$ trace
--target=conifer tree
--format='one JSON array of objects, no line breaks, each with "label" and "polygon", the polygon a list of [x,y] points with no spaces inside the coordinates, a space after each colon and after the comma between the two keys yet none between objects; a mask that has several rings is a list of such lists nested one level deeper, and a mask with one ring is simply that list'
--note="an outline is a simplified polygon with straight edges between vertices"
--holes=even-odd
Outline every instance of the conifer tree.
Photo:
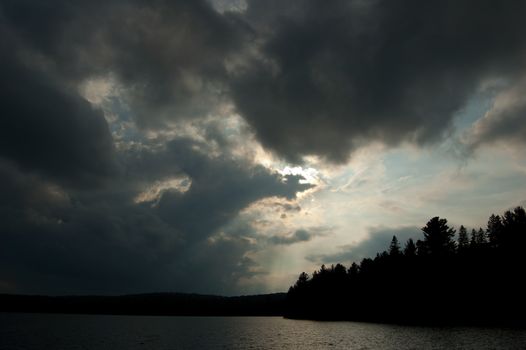
[{"label": "conifer tree", "polygon": [[482,246],[483,244],[484,246],[487,242],[487,239],[485,231],[481,228],[480,227],[477,233],[477,243]]},{"label": "conifer tree", "polygon": [[493,248],[499,247],[502,242],[503,226],[502,221],[500,216],[492,214],[489,219],[487,224],[487,228],[486,230],[489,241],[490,246]]},{"label": "conifer tree", "polygon": [[401,250],[400,245],[396,236],[393,236],[393,237],[390,244],[389,251],[389,255],[392,256],[398,256],[401,254]]},{"label": "conifer tree", "polygon": [[470,248],[475,248],[477,244],[477,231],[473,228],[471,231],[470,244]]},{"label": "conifer tree", "polygon": [[353,262],[348,271],[349,276],[353,279],[357,277],[359,273],[359,266],[354,262]]},{"label": "conifer tree", "polygon": [[469,241],[468,237],[467,230],[462,224],[459,229],[458,236],[458,249],[459,251],[463,251],[467,248],[469,247]]},{"label": "conifer tree", "polygon": [[472,248],[479,248],[485,245],[487,242],[485,231],[481,228],[479,228],[479,230],[472,229],[471,235],[470,246]]},{"label": "conifer tree", "polygon": [[417,251],[417,248],[413,240],[413,239],[410,238],[406,243],[404,250],[404,255],[407,256],[415,256]]},{"label": "conifer tree", "polygon": [[447,219],[441,219],[438,217],[433,217],[422,229],[424,236],[423,247],[427,254],[438,256],[454,253],[455,249],[455,242],[452,240],[456,231],[447,225]]}]

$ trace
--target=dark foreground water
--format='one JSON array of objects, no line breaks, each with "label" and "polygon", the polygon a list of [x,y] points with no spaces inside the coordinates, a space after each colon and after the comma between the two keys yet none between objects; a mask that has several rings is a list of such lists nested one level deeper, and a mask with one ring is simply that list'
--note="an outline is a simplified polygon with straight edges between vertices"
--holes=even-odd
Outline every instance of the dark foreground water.
[{"label": "dark foreground water", "polygon": [[514,329],[452,327],[446,328],[410,327],[404,326],[347,322],[324,322],[289,320],[278,317],[160,317],[138,316],[62,315],[30,314],[14,314],[0,313],[0,349],[139,349],[143,350],[156,349],[380,349],[526,349],[526,331]]}]

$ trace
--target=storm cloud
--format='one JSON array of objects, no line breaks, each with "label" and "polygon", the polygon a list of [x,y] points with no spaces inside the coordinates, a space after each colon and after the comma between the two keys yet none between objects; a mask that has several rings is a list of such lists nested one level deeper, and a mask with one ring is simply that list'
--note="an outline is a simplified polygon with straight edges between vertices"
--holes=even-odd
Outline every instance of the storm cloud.
[{"label": "storm cloud", "polygon": [[307,229],[299,229],[295,231],[291,234],[283,236],[279,235],[271,236],[268,240],[271,244],[280,245],[289,245],[297,243],[306,242],[311,240],[316,237],[325,235],[329,230],[326,228],[311,228]]},{"label": "storm cloud", "polygon": [[162,128],[173,119],[203,117],[220,103],[227,79],[223,63],[230,52],[237,47],[238,33],[227,18],[221,16],[204,1],[118,1],[76,1],[57,1],[43,3],[38,1],[2,1],[2,16],[9,33],[16,38],[17,45],[9,50],[27,58],[28,63],[53,74],[64,82],[76,84],[88,79],[114,77],[124,87],[121,91],[122,97],[129,105],[132,116],[141,128]]},{"label": "storm cloud", "polygon": [[[234,292],[236,279],[251,276],[252,264],[246,253],[255,248],[243,234],[219,235],[220,229],[234,219],[240,211],[251,203],[267,197],[295,198],[296,194],[312,186],[299,183],[299,177],[291,176],[284,178],[263,168],[226,160],[214,159],[191,151],[191,143],[181,142],[156,153],[142,154],[141,158],[154,157],[148,163],[158,163],[158,176],[162,179],[163,163],[172,168],[173,174],[184,173],[192,180],[191,185],[184,193],[175,188],[162,189],[156,197],[137,203],[142,175],[137,171],[133,177],[123,175],[112,179],[112,186],[93,192],[83,190],[68,190],[36,174],[30,175],[11,162],[2,161],[0,171],[3,197],[0,204],[2,241],[0,259],[3,286],[12,286],[12,290],[39,293],[110,293],[143,292],[154,290],[198,291],[230,294]],[[174,172],[174,163],[179,170]]]},{"label": "storm cloud", "polygon": [[522,67],[525,47],[523,19],[526,9],[525,2],[455,1],[338,1],[297,0],[285,4],[275,1],[249,1],[246,17],[261,33],[260,55],[254,55],[250,68],[241,73],[233,86],[233,96],[240,111],[254,127],[262,143],[292,161],[299,161],[302,155],[314,154],[339,162],[347,159],[350,152],[359,147],[376,141],[391,145],[407,142],[423,145],[434,143],[450,132],[454,116],[484,80],[499,78],[514,79]]},{"label": "storm cloud", "polygon": [[95,77],[113,77],[122,85],[121,96],[130,107],[130,114],[140,128],[162,129],[180,119],[194,119],[213,114],[226,105],[232,104],[253,129],[264,146],[291,161],[300,162],[304,155],[317,155],[335,162],[344,162],[355,149],[374,142],[396,145],[407,142],[423,145],[435,143],[452,131],[454,116],[484,82],[494,79],[514,80],[522,74],[525,44],[522,21],[526,8],[524,2],[462,1],[382,1],[340,0],[328,2],[317,0],[267,1],[248,1],[245,11],[230,12],[223,1],[219,13],[207,1],[136,1],[64,2],[2,1],[2,16],[6,30],[17,40],[13,50],[31,64],[73,85]]},{"label": "storm cloud", "polygon": [[519,147],[523,147],[526,140],[526,129],[524,121],[526,114],[526,102],[524,98],[526,90],[526,82],[523,78],[522,80],[501,92],[496,96],[491,107],[482,118],[478,120],[468,132],[466,136],[466,144],[473,149],[486,144],[491,144],[497,142],[501,142],[518,145]]},{"label": "storm cloud", "polygon": [[[514,126],[524,121],[523,68],[525,46],[523,22],[526,6],[523,1],[390,1],[334,0],[249,1],[159,0],[66,1],[0,0],[0,95],[2,99],[0,123],[0,291],[61,294],[68,293],[119,293],[153,291],[187,291],[235,294],[237,281],[263,273],[249,254],[265,246],[278,245],[284,249],[326,233],[312,229],[321,222],[283,229],[289,234],[259,236],[254,224],[246,223],[246,231],[231,232],[244,209],[265,199],[275,202],[282,220],[311,214],[301,209],[297,195],[316,187],[301,175],[283,175],[277,168],[302,162],[305,156],[313,156],[342,165],[359,148],[377,142],[391,147],[404,143],[423,146],[437,142],[453,130],[454,116],[487,81],[498,80],[504,82],[492,109],[472,127],[469,142],[474,149],[483,144],[508,139],[520,144],[524,139],[524,128]],[[338,255],[313,257],[316,261],[349,260],[369,254],[384,244],[385,233],[377,231],[367,240]]]},{"label": "storm cloud", "polygon": [[16,161],[21,166],[76,185],[88,182],[97,182],[115,171],[113,143],[108,126],[102,112],[48,74],[18,61],[9,44],[11,41],[7,33],[0,54],[0,73],[3,77],[0,86],[3,101],[0,122],[0,155]]}]

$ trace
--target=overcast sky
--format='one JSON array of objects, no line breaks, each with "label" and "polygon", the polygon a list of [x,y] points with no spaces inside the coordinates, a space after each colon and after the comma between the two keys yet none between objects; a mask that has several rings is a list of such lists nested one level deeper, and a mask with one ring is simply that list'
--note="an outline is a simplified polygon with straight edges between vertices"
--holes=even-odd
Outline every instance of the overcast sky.
[{"label": "overcast sky", "polygon": [[0,0],[0,220],[0,293],[109,294],[173,291],[231,295],[286,291],[301,271],[311,272],[322,263],[352,263],[386,248],[394,233],[403,241],[421,236],[420,228],[433,216],[446,217],[452,226],[485,227],[488,216],[526,203],[526,27],[526,1],[460,0],[209,0],[112,0],[74,1]]}]

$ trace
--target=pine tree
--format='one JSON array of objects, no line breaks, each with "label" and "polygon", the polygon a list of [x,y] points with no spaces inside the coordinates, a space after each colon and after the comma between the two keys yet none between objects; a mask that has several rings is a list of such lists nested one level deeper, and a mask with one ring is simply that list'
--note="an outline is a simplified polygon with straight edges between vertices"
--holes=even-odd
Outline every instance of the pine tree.
[{"label": "pine tree", "polygon": [[357,277],[359,273],[359,266],[354,262],[353,262],[348,271],[348,275],[353,279]]},{"label": "pine tree", "polygon": [[389,255],[392,256],[398,256],[401,254],[401,250],[400,245],[396,236],[393,236],[393,237],[390,244],[389,251]]},{"label": "pine tree", "polygon": [[470,248],[475,248],[477,244],[477,231],[473,228],[471,232],[470,244]]},{"label": "pine tree", "polygon": [[480,227],[477,233],[477,243],[481,246],[486,244],[487,243],[487,239],[485,231],[481,228]]},{"label": "pine tree", "polygon": [[463,251],[467,248],[469,247],[469,241],[468,237],[467,230],[462,224],[459,229],[458,236],[458,249],[459,251]]},{"label": "pine tree", "polygon": [[410,238],[406,243],[404,250],[404,255],[407,256],[415,256],[417,251],[417,248],[413,240],[413,239]]},{"label": "pine tree", "polygon": [[307,273],[303,272],[299,275],[299,277],[295,285],[296,288],[300,288],[304,286],[308,283],[309,279],[309,275]]},{"label": "pine tree", "polygon": [[485,245],[487,242],[485,231],[481,228],[479,228],[479,230],[472,229],[471,235],[470,246],[472,248],[479,248]]},{"label": "pine tree", "polygon": [[417,240],[416,245],[416,251],[417,255],[422,256],[427,255],[428,253],[427,245],[426,245],[424,241],[420,240]]},{"label": "pine tree", "polygon": [[499,247],[502,243],[503,226],[502,221],[500,216],[492,214],[489,219],[487,224],[487,228],[486,230],[490,245],[493,249]]},{"label": "pine tree", "polygon": [[447,225],[447,219],[441,219],[438,217],[433,217],[422,229],[424,235],[423,248],[426,250],[427,254],[438,256],[454,253],[455,249],[455,243],[453,240],[455,230]]}]

